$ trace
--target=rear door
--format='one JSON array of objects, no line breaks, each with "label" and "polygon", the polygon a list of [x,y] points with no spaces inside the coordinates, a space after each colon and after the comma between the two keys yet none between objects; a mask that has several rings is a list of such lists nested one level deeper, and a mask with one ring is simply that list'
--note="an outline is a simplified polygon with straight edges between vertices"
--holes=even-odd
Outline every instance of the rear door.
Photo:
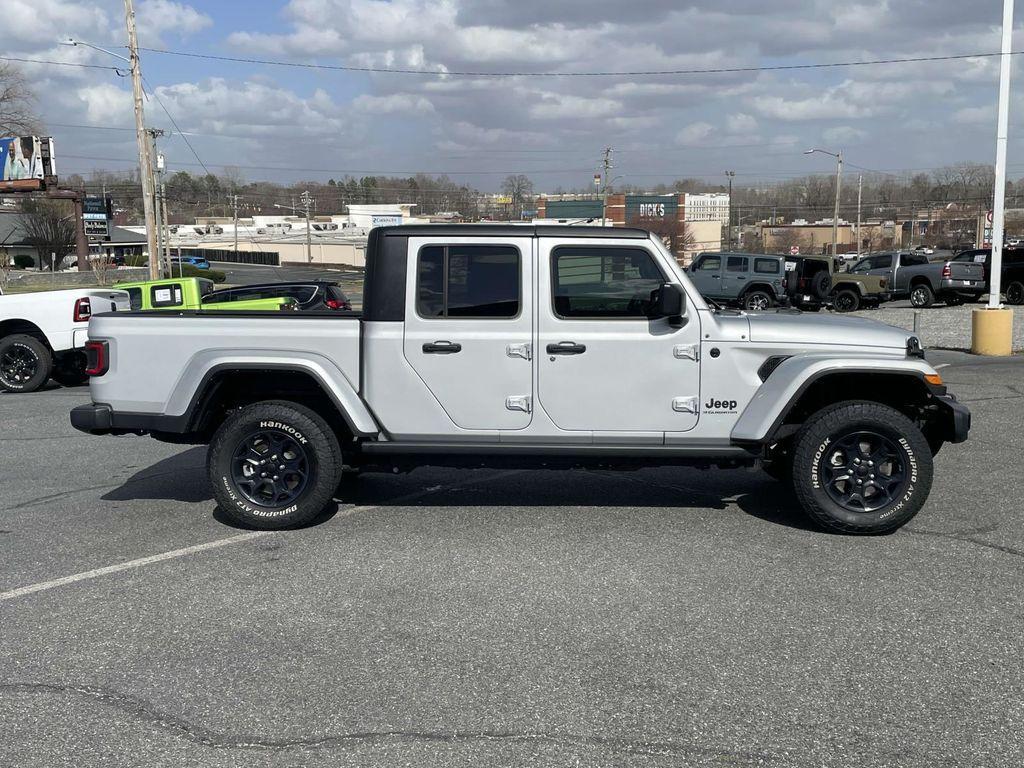
[{"label": "rear door", "polygon": [[731,298],[739,297],[744,293],[750,281],[750,260],[748,256],[726,255],[722,279],[724,295]]},{"label": "rear door", "polygon": [[514,430],[526,428],[532,420],[533,390],[533,306],[531,295],[534,255],[533,237],[488,238],[484,241],[457,236],[445,241],[423,238],[409,238],[410,263],[406,288],[407,301],[403,344],[405,357],[456,426],[468,430]]},{"label": "rear door", "polygon": [[690,269],[690,277],[693,284],[702,295],[713,298],[720,298],[724,297],[722,283],[722,254],[704,254],[698,257]]}]

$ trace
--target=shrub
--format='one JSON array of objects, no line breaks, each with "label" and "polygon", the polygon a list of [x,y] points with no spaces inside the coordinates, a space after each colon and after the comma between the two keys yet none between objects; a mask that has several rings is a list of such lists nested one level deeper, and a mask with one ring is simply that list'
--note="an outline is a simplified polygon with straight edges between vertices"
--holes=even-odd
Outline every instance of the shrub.
[{"label": "shrub", "polygon": [[148,258],[141,254],[130,254],[125,256],[125,266],[132,267],[145,267],[148,263]]},{"label": "shrub", "polygon": [[179,265],[175,264],[170,275],[165,273],[165,277],[178,277],[176,276],[204,278],[211,280],[215,283],[224,283],[226,279],[226,273],[215,270],[201,270],[190,264],[181,264],[179,274]]},{"label": "shrub", "polygon": [[24,269],[32,267],[35,265],[34,259],[30,256],[26,254],[16,254],[13,259],[14,266],[19,269]]}]

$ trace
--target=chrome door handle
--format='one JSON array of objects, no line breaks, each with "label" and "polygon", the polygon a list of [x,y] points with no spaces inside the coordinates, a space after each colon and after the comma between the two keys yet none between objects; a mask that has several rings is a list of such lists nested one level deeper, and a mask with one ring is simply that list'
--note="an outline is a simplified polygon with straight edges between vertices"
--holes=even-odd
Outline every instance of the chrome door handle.
[{"label": "chrome door handle", "polygon": [[424,343],[421,350],[426,354],[454,354],[460,352],[462,348],[461,344],[444,340],[431,343]]}]

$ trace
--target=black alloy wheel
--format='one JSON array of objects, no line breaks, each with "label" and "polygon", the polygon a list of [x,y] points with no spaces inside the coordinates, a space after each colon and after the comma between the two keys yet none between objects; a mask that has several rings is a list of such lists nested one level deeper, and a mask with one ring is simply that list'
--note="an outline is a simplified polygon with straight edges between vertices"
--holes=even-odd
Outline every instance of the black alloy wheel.
[{"label": "black alloy wheel", "polygon": [[292,435],[278,429],[261,429],[245,436],[238,444],[234,452],[232,462],[232,481],[241,494],[250,502],[258,506],[273,507],[287,506],[299,498],[306,489],[312,470],[311,462],[303,447]]},{"label": "black alloy wheel", "polygon": [[1006,302],[1011,305],[1019,305],[1024,304],[1024,283],[1017,281],[1013,281],[1005,288]]},{"label": "black alloy wheel", "polygon": [[860,301],[859,297],[853,290],[843,289],[836,292],[832,298],[833,309],[838,312],[844,313],[856,311],[860,305]]},{"label": "black alloy wheel", "polygon": [[888,437],[873,431],[857,430],[837,438],[819,458],[819,473],[829,498],[849,512],[874,512],[892,503],[903,496],[911,479],[901,449]]},{"label": "black alloy wheel", "polygon": [[13,346],[6,349],[0,357],[0,378],[6,384],[17,386],[22,386],[32,379],[38,370],[39,360],[31,350],[22,346]]}]

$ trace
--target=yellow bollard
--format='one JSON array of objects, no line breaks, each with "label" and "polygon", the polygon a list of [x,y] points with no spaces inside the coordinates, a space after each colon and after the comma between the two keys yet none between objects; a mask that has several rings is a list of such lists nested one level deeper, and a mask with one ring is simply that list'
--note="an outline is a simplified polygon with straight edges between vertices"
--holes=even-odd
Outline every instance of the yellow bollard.
[{"label": "yellow bollard", "polygon": [[1013,314],[1011,309],[1004,308],[996,309],[983,308],[972,310],[972,345],[971,350],[973,354],[996,356],[1012,356]]}]

